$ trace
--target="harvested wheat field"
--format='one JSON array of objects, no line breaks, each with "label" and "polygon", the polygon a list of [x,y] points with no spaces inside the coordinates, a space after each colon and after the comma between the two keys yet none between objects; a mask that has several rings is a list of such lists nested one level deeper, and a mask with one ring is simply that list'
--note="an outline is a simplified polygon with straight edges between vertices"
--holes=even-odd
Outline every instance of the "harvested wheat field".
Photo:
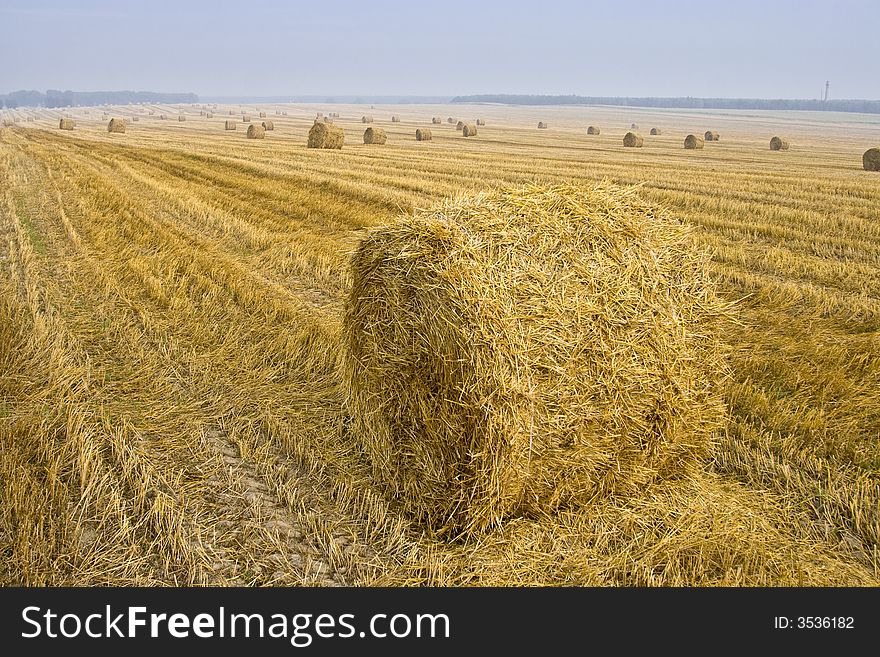
[{"label": "harvested wheat field", "polygon": [[[728,112],[445,105],[376,105],[388,142],[380,149],[350,138],[343,148],[308,148],[310,131],[361,134],[364,105],[260,104],[276,118],[272,140],[247,140],[223,129],[240,106],[217,106],[216,119],[169,123],[178,108],[154,104],[125,139],[108,132],[100,110],[69,109],[76,131],[57,130],[63,115],[51,110],[0,131],[0,497],[0,585],[323,585],[878,586],[880,578],[880,176],[863,169],[862,154],[880,141],[876,117],[804,112]],[[486,117],[476,140],[431,120],[449,114]],[[664,129],[640,150],[620,144],[632,119]],[[712,125],[725,137],[710,149],[684,151],[682,141]],[[798,146],[781,157],[766,146],[776,133]],[[315,113],[338,111],[336,126],[314,123]],[[418,144],[412,134],[433,125],[432,144]],[[123,106],[104,110],[128,119],[136,110]]]}]

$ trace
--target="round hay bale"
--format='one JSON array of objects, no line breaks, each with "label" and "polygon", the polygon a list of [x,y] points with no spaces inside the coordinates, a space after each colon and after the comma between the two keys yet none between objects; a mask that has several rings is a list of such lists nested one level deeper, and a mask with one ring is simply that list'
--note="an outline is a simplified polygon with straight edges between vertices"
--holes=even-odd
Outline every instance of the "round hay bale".
[{"label": "round hay bale", "polygon": [[72,131],[75,127],[76,123],[73,119],[65,118],[61,118],[59,122],[59,129],[64,130],[70,130]]},{"label": "round hay bale", "polygon": [[266,131],[274,131],[274,122],[271,120],[266,120],[261,123],[262,128]]},{"label": "round hay bale", "polygon": [[661,129],[655,127],[650,130],[650,135],[656,136],[660,136],[662,133]]},{"label": "round hay bale", "polygon": [[321,118],[323,117],[323,113],[321,112],[317,112],[316,114],[316,118]]},{"label": "round hay bale", "polygon": [[475,123],[476,123],[477,126],[485,126],[485,120],[477,118]]},{"label": "round hay bale", "polygon": [[342,149],[344,142],[344,132],[342,128],[325,122],[316,121],[310,130],[307,144],[309,148],[328,149]]},{"label": "round hay bale", "polygon": [[224,129],[228,131],[237,129],[237,124],[235,121],[231,120],[226,120],[225,123]]},{"label": "round hay bale", "polygon": [[416,141],[432,141],[432,133],[430,129],[420,128],[416,130],[415,135]]},{"label": "round hay bale", "polygon": [[186,121],[186,117],[183,115],[179,115],[178,117],[178,121],[181,122],[182,122]]},{"label": "round hay bale", "polygon": [[281,115],[281,111],[280,110],[276,110],[275,113],[276,116],[280,116]]},{"label": "round hay bale", "polygon": [[438,125],[436,124],[442,124],[442,119],[439,117],[433,117],[432,120],[432,124]]},{"label": "round hay bale", "polygon": [[364,115],[361,120],[364,124],[373,122],[373,117],[371,116]]},{"label": "round hay bale", "polygon": [[869,148],[863,155],[863,168],[867,171],[880,171],[880,148]]},{"label": "round hay bale", "polygon": [[719,141],[720,137],[718,133],[713,131],[706,131],[704,135],[704,141]]},{"label": "round hay bale", "polygon": [[287,116],[287,111],[282,111],[282,116]]},{"label": "round hay bale", "polygon": [[770,141],[770,150],[774,151],[789,150],[790,146],[789,142],[786,140],[777,136],[773,136]]},{"label": "round hay bale", "polygon": [[247,139],[264,139],[266,130],[260,125],[252,124],[248,126],[247,133]]},{"label": "round hay bale", "polygon": [[635,147],[639,148],[643,146],[644,141],[642,136],[637,134],[633,132],[627,132],[623,139],[623,145],[626,147]]},{"label": "round hay bale", "polygon": [[639,128],[638,124],[634,123],[632,123],[630,129],[633,131],[635,131],[639,129]]},{"label": "round hay bale", "polygon": [[461,131],[463,130],[464,126],[465,125],[463,121],[459,120],[456,124],[456,130]]},{"label": "round hay bale", "polygon": [[159,116],[159,120],[166,120],[166,115],[162,114],[160,115]]},{"label": "round hay bale", "polygon": [[384,129],[377,127],[368,127],[365,131],[363,136],[364,144],[369,144],[382,145],[386,143],[387,137]]},{"label": "round hay bale", "polygon": [[229,110],[229,115],[231,116],[235,115],[235,114],[234,110]]},{"label": "round hay bale", "polygon": [[126,133],[126,126],[125,122],[121,119],[116,118],[112,118],[108,124],[108,133]]},{"label": "round hay bale", "polygon": [[464,124],[462,129],[462,133],[464,137],[468,137],[477,135],[477,127],[473,124]]},{"label": "round hay bale", "polygon": [[400,117],[395,115],[394,114],[391,118],[391,122],[394,123],[400,122]]},{"label": "round hay bale", "polygon": [[704,149],[704,139],[700,137],[693,134],[686,135],[684,142],[684,149]]},{"label": "round hay bale", "polygon": [[537,126],[540,129],[547,129],[548,126],[547,123],[543,122],[539,122]]},{"label": "round hay bale", "polygon": [[242,115],[242,122],[246,123],[250,123],[251,121],[251,117],[248,115]]},{"label": "round hay bale", "polygon": [[367,234],[352,259],[353,284],[344,309],[343,328],[347,401],[354,436],[370,459],[374,480],[416,520],[442,534],[470,533],[496,526],[511,515],[551,512],[560,507],[587,507],[604,496],[640,496],[650,482],[698,469],[724,419],[725,350],[714,336],[722,308],[710,280],[708,254],[694,247],[690,228],[659,209],[646,206],[633,191],[605,184],[590,188],[533,186],[458,198]]},{"label": "round hay bale", "polygon": [[266,112],[259,112],[259,118],[266,118]]},{"label": "round hay bale", "polygon": [[139,117],[137,116],[133,116],[132,119],[133,122],[139,122]]},{"label": "round hay bale", "polygon": [[587,129],[587,134],[590,135],[599,135],[600,133],[600,128],[599,128],[595,126],[589,126]]}]

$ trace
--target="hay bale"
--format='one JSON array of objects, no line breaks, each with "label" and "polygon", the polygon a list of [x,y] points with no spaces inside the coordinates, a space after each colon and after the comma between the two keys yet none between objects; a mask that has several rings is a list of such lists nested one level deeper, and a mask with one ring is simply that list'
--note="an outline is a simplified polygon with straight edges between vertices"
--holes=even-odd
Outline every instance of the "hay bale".
[{"label": "hay bale", "polygon": [[242,122],[245,123],[250,123],[251,121],[251,117],[248,115],[242,115]]},{"label": "hay bale", "polygon": [[789,150],[790,146],[789,142],[786,140],[777,136],[773,136],[770,141],[770,150],[774,151]]},{"label": "hay bale", "polygon": [[247,133],[247,139],[264,139],[266,130],[260,125],[252,124],[248,126]]},{"label": "hay bale", "polygon": [[599,135],[600,133],[600,128],[599,128],[595,126],[589,126],[587,129],[587,134],[590,135]]},{"label": "hay bale", "polygon": [[371,116],[364,115],[361,120],[364,124],[373,122],[373,117]]},{"label": "hay bale", "polygon": [[387,137],[383,128],[375,127],[368,127],[365,131],[363,136],[364,144],[372,144],[381,145],[386,143]]},{"label": "hay bale", "polygon": [[479,119],[476,119],[476,125],[479,126],[485,126],[485,120],[481,119],[477,118]]},{"label": "hay bale", "polygon": [[287,111],[282,111],[282,116],[287,116]]},{"label": "hay bale", "polygon": [[630,130],[635,131],[639,129],[639,127],[637,124],[633,123],[632,122]]},{"label": "hay bale", "polygon": [[281,111],[280,110],[276,110],[275,113],[276,116],[280,116],[281,115]]},{"label": "hay bale", "polygon": [[181,122],[182,122],[186,121],[186,117],[183,115],[179,115],[178,117],[178,121]]},{"label": "hay bale", "polygon": [[452,117],[448,117],[447,119],[447,123],[450,124],[455,124],[457,120]]},{"label": "hay bale", "polygon": [[547,123],[543,122],[539,122],[537,126],[540,129],[547,129],[548,126]]},{"label": "hay bale", "polygon": [[433,117],[432,120],[432,124],[439,125],[437,124],[442,124],[442,119],[439,117]]},{"label": "hay bale", "polygon": [[465,124],[463,121],[459,120],[456,124],[456,130],[461,131],[463,130]]},{"label": "hay bale", "polygon": [[323,113],[321,112],[317,112],[316,114],[316,118],[318,119],[323,118]]},{"label": "hay bale", "polygon": [[72,131],[75,127],[76,123],[73,119],[65,118],[61,118],[59,122],[59,130],[70,130]]},{"label": "hay bale", "polygon": [[633,132],[627,132],[623,139],[623,145],[626,147],[642,147],[644,141],[642,136],[637,134]]},{"label": "hay bale", "polygon": [[662,133],[661,129],[655,127],[650,130],[650,135],[656,136],[660,136]]},{"label": "hay bale", "polygon": [[343,129],[334,125],[324,122],[316,121],[310,130],[308,137],[308,148],[331,149],[341,149],[344,142],[344,133]]},{"label": "hay bale", "polygon": [[430,129],[420,128],[416,130],[415,135],[416,141],[432,141],[432,133]]},{"label": "hay bale", "polygon": [[139,117],[137,116],[133,116],[132,119],[133,122],[139,122]]},{"label": "hay bale", "polygon": [[259,118],[266,118],[266,112],[259,112]]},{"label": "hay bale", "polygon": [[477,127],[473,124],[465,124],[462,129],[462,133],[464,137],[468,137],[477,135]]},{"label": "hay bale", "polygon": [[684,141],[684,149],[704,149],[704,139],[700,137],[693,134],[688,134]]},{"label": "hay bale", "polygon": [[158,116],[159,120],[166,120],[166,115],[162,114]]},{"label": "hay bale", "polygon": [[231,116],[235,115],[235,114],[234,110],[229,110],[229,115]]},{"label": "hay bale", "polygon": [[713,131],[706,131],[704,135],[704,141],[719,141],[720,137],[718,133]]},{"label": "hay bale", "polygon": [[237,129],[237,124],[235,121],[231,120],[226,120],[225,123],[224,129],[228,131]]},{"label": "hay bale", "polygon": [[261,123],[262,128],[266,131],[274,131],[274,122],[271,120],[266,120]]},{"label": "hay bale", "polygon": [[880,171],[880,148],[869,148],[863,155],[863,166],[865,171]]},{"label": "hay bale", "polygon": [[108,124],[108,133],[126,133],[126,126],[125,122],[121,119],[116,118],[112,118]]},{"label": "hay bale", "polygon": [[391,122],[394,123],[400,122],[400,117],[396,115],[393,115],[391,118]]},{"label": "hay bale", "polygon": [[723,305],[716,299],[708,271],[708,254],[695,249],[689,227],[658,209],[645,206],[633,191],[605,184],[592,188],[534,186],[459,198],[367,234],[352,259],[353,285],[345,307],[343,329],[347,399],[353,433],[369,457],[375,481],[416,520],[441,533],[474,532],[497,525],[510,515],[549,513],[560,507],[587,507],[607,495],[639,497],[650,482],[698,469],[725,417],[722,389],[725,352],[713,335]]}]

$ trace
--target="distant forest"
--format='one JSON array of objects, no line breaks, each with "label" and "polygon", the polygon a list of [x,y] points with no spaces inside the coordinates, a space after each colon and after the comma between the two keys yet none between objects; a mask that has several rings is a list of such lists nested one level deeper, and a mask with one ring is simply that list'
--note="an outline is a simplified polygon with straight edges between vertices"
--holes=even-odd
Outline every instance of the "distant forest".
[{"label": "distant forest", "polygon": [[158,104],[177,103],[193,103],[198,102],[198,95],[191,93],[164,93],[137,91],[105,91],[85,92],[50,90],[44,92],[22,90],[0,96],[0,105],[6,108],[29,107],[43,107],[52,108],[72,106],[91,106],[105,104],[154,103]]},{"label": "distant forest", "polygon": [[826,101],[805,99],[694,98],[690,97],[666,98],[638,97],[592,97],[572,95],[525,95],[488,94],[478,95],[457,96],[450,102],[457,103],[495,103],[517,105],[602,105],[659,108],[713,109],[762,110],[802,110],[870,113],[880,113],[880,100],[830,100]]}]

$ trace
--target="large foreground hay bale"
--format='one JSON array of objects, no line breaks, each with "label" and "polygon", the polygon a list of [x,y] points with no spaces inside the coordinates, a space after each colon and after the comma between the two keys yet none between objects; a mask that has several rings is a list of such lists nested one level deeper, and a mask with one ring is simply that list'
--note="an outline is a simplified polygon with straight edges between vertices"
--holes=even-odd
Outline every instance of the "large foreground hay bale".
[{"label": "large foreground hay bale", "polygon": [[417,141],[432,141],[432,133],[430,129],[422,128],[416,130],[415,136]]},{"label": "large foreground hay bale", "polygon": [[789,142],[786,140],[777,136],[773,136],[770,141],[770,150],[776,151],[785,150],[789,150],[790,146]]},{"label": "large foreground hay bale", "polygon": [[266,120],[261,123],[262,128],[266,131],[274,131],[274,122],[271,120]]},{"label": "large foreground hay bale", "polygon": [[686,135],[684,142],[684,149],[704,149],[704,139],[700,137],[693,134]]},{"label": "large foreground hay bale", "polygon": [[226,120],[224,129],[228,131],[229,130],[236,130],[237,128],[237,123],[234,121],[230,120]]},{"label": "large foreground hay bale", "polygon": [[880,148],[869,148],[863,155],[863,166],[865,171],[880,171]]},{"label": "large foreground hay bale", "polygon": [[662,133],[661,129],[655,127],[650,130],[650,135],[656,136],[660,136]]},{"label": "large foreground hay bale", "polygon": [[342,128],[325,122],[316,121],[310,130],[307,144],[309,148],[332,149],[341,149],[344,142],[344,132]]},{"label": "large foreground hay bale", "polygon": [[718,133],[710,130],[705,132],[704,137],[705,141],[719,141],[720,137]]},{"label": "large foreground hay bale", "polygon": [[108,124],[108,132],[113,133],[126,133],[126,125],[123,119],[116,118],[112,118]]},{"label": "large foreground hay bale", "polygon": [[61,118],[59,122],[59,129],[64,130],[70,130],[72,131],[75,127],[76,123],[73,119],[65,118]]},{"label": "large foreground hay bale", "polygon": [[599,128],[595,126],[589,126],[587,130],[587,134],[590,135],[599,135],[600,133],[600,128]]},{"label": "large foreground hay bale", "polygon": [[537,126],[540,129],[547,129],[548,126],[547,123],[543,122],[539,122]]},{"label": "large foreground hay bale", "polygon": [[365,131],[363,136],[364,144],[372,144],[381,145],[386,143],[387,137],[384,129],[377,127],[368,127]]},{"label": "large foreground hay bale", "polygon": [[637,134],[633,132],[627,132],[623,140],[623,145],[626,147],[642,147],[644,141],[642,136]]},{"label": "large foreground hay bale", "polygon": [[247,134],[247,139],[264,139],[266,130],[263,126],[254,124],[248,125]]},{"label": "large foreground hay bale", "polygon": [[375,480],[417,520],[440,532],[477,531],[498,524],[508,515],[549,512],[561,506],[588,505],[605,495],[638,495],[649,482],[696,469],[709,448],[712,434],[722,425],[725,413],[721,392],[725,360],[713,327],[722,311],[708,276],[708,254],[695,249],[689,227],[660,210],[645,206],[633,191],[604,184],[593,188],[531,187],[459,198],[367,234],[352,260],[353,284],[343,319],[348,399],[354,434],[370,458]]},{"label": "large foreground hay bale", "polygon": [[475,136],[477,133],[477,127],[473,124],[464,124],[462,131],[463,136],[466,137]]}]

